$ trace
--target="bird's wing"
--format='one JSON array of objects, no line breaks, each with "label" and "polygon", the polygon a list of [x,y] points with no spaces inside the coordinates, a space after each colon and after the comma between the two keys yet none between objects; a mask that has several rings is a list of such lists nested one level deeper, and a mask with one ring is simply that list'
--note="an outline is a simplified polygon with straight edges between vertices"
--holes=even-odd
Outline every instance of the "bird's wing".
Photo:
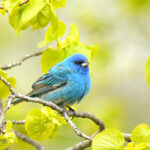
[{"label": "bird's wing", "polygon": [[63,76],[62,75],[62,70],[56,69],[58,70],[54,72],[50,72],[46,74],[45,74],[41,77],[34,83],[33,82],[32,88],[33,90],[29,93],[26,95],[31,96],[35,96],[41,94],[46,93],[53,90],[61,87],[67,84],[67,79]]}]

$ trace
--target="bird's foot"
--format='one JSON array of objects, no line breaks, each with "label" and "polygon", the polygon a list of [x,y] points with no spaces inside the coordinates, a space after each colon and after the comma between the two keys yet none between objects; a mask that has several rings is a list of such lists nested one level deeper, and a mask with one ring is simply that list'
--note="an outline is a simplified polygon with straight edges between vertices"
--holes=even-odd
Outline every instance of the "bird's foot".
[{"label": "bird's foot", "polygon": [[66,108],[62,106],[60,106],[63,110],[64,111],[57,113],[62,116],[63,116],[63,115],[65,111],[68,115],[68,112]]},{"label": "bird's foot", "polygon": [[75,111],[72,107],[68,106],[66,107],[70,110],[68,111],[71,111],[73,115],[72,116],[71,120],[73,120],[75,116]]},{"label": "bird's foot", "polygon": [[70,110],[69,111],[75,112],[75,111],[72,107],[68,106],[66,107]]},{"label": "bird's foot", "polygon": [[65,106],[69,109],[68,111],[65,107],[61,106],[60,106],[63,110],[63,112],[61,113],[59,113],[62,117],[65,111],[68,115],[68,112],[72,112],[72,114],[73,114],[71,119],[73,120],[75,116],[75,110],[69,106]]}]

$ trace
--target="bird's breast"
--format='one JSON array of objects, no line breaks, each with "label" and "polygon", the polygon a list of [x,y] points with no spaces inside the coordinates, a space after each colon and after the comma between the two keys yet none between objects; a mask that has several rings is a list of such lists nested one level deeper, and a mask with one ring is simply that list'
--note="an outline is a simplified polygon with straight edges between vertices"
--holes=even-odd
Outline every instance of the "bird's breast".
[{"label": "bird's breast", "polygon": [[82,75],[77,75],[79,74],[75,75],[73,75],[70,79],[69,77],[68,83],[64,90],[64,98],[68,101],[66,102],[72,104],[76,102],[80,102],[80,100],[84,97],[87,90],[87,85],[85,83],[85,77],[84,79]]}]

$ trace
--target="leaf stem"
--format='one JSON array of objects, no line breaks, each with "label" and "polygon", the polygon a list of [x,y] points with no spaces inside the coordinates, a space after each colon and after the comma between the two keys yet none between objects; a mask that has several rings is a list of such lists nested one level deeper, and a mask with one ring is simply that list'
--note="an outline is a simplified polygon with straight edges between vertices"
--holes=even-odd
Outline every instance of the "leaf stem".
[{"label": "leaf stem", "polygon": [[[29,2],[29,0],[27,0],[22,2],[18,5],[21,6]],[[4,6],[0,6],[0,9],[5,9],[5,7]]]}]

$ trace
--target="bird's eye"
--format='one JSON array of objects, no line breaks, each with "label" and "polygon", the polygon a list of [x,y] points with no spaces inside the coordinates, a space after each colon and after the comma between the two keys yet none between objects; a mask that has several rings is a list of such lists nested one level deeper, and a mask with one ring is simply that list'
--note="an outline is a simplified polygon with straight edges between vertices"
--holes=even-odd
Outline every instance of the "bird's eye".
[{"label": "bird's eye", "polygon": [[75,61],[74,63],[78,65],[81,65],[83,63],[79,61]]}]

